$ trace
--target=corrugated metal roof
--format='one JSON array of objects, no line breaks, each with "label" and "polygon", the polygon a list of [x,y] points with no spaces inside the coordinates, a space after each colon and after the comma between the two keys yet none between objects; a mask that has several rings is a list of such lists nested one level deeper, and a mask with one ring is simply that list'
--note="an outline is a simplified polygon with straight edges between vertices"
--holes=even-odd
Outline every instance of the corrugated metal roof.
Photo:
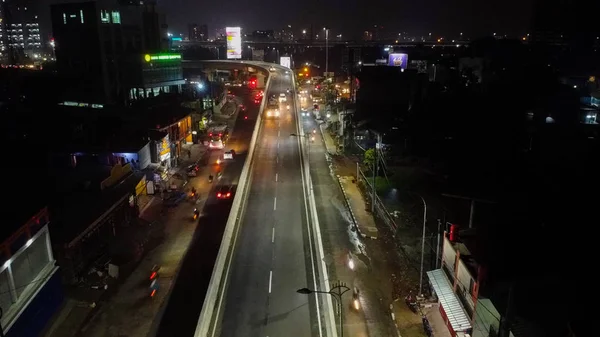
[{"label": "corrugated metal roof", "polygon": [[426,272],[430,280],[442,307],[443,308],[452,327],[455,332],[461,331],[465,331],[471,328],[470,320],[456,295],[453,291],[453,288],[450,282],[444,273],[442,269],[437,269],[432,271]]}]

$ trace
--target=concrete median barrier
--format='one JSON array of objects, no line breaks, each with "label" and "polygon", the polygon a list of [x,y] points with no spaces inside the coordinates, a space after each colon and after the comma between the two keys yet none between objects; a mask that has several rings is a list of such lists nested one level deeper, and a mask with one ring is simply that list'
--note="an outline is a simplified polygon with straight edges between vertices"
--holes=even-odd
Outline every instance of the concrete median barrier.
[{"label": "concrete median barrier", "polygon": [[[262,122],[261,111],[263,111],[266,100],[263,99],[259,108],[259,112],[258,116],[249,147],[248,154],[241,173],[238,186],[226,225],[218,254],[199,318],[194,336],[199,337],[214,336],[218,328],[222,313],[223,298],[226,292],[229,273],[229,265],[233,256],[233,251],[235,246],[235,242],[239,228],[239,221],[244,209],[244,205],[249,188],[251,179],[251,171],[257,139],[260,132]],[[269,88],[272,78],[270,75],[265,86]]]}]

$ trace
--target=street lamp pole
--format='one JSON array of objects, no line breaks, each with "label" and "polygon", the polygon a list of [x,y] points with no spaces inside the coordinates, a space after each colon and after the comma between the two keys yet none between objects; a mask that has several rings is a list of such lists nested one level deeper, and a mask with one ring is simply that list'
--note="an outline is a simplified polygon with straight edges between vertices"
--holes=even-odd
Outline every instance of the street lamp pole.
[{"label": "street lamp pole", "polygon": [[297,293],[304,294],[308,295],[314,293],[331,295],[336,301],[338,308],[338,313],[340,324],[340,337],[344,337],[343,322],[343,305],[342,298],[344,294],[351,289],[343,282],[338,281],[333,283],[331,289],[327,292],[318,290],[314,290],[307,288],[302,288],[297,290]]},{"label": "street lamp pole", "polygon": [[423,273],[424,265],[424,258],[425,240],[425,236],[427,217],[427,205],[423,197],[419,195],[419,196],[422,201],[424,206],[423,221],[422,235],[421,250],[420,271],[419,291],[419,295],[422,296]]},{"label": "street lamp pole", "polygon": [[329,54],[328,45],[328,37],[329,29],[325,28],[324,27],[325,32],[326,48],[326,61],[325,70],[326,76],[324,77],[328,78],[328,73],[329,75],[328,68],[328,52]]}]

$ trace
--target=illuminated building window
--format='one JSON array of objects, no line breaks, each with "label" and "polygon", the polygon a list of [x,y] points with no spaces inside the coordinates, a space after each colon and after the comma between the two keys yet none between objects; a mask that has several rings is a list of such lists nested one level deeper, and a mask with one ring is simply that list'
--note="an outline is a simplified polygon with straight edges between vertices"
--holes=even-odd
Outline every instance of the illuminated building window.
[{"label": "illuminated building window", "polygon": [[112,11],[112,23],[116,24],[120,24],[121,23],[120,16],[120,12],[118,11]]},{"label": "illuminated building window", "polygon": [[108,23],[110,22],[110,18],[109,13],[105,10],[101,10],[101,22],[104,23]]},{"label": "illuminated building window", "polygon": [[80,10],[80,19],[82,24],[84,23],[84,19],[83,10]]}]

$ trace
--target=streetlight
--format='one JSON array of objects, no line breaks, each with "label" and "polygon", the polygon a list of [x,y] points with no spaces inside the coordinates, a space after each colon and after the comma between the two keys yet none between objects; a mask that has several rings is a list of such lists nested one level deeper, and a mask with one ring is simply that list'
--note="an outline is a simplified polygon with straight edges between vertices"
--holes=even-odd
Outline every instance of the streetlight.
[{"label": "streetlight", "polygon": [[327,78],[329,73],[328,72],[328,41],[329,29],[325,28],[322,29],[325,31],[326,53],[326,59],[325,72],[326,76],[325,77]]},{"label": "streetlight", "polygon": [[343,328],[343,309],[342,296],[351,289],[343,282],[338,281],[333,283],[331,288],[328,292],[324,291],[316,290],[312,290],[308,288],[302,288],[297,290],[297,293],[308,295],[313,293],[322,294],[327,294],[332,296],[336,301],[338,305],[338,312],[340,324],[340,337],[344,337]]},{"label": "streetlight", "polygon": [[424,206],[423,222],[422,235],[421,254],[420,267],[420,273],[419,290],[419,294],[422,298],[422,288],[423,278],[424,260],[425,238],[426,225],[427,217],[427,205],[424,199],[421,195],[418,195],[422,201]]},{"label": "streetlight", "polygon": [[303,29],[302,31],[303,39],[306,39],[306,33],[307,33],[306,29]]}]

